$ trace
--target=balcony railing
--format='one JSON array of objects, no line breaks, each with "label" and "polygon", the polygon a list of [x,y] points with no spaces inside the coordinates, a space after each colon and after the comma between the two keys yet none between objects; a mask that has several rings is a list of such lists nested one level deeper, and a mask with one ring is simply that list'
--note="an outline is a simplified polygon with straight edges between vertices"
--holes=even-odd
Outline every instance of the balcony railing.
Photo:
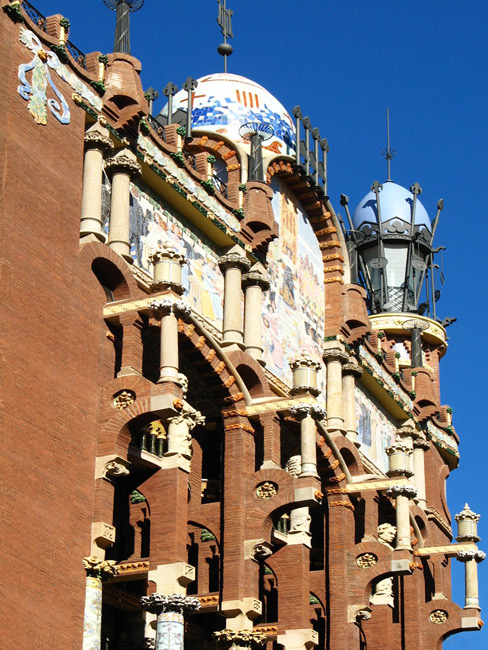
[{"label": "balcony railing", "polygon": [[76,63],[85,69],[86,69],[86,55],[70,41],[66,41],[66,48],[69,53]]},{"label": "balcony railing", "polygon": [[32,22],[44,31],[46,31],[46,17],[41,14],[31,3],[26,0],[23,0],[22,5],[21,5],[23,9]]}]

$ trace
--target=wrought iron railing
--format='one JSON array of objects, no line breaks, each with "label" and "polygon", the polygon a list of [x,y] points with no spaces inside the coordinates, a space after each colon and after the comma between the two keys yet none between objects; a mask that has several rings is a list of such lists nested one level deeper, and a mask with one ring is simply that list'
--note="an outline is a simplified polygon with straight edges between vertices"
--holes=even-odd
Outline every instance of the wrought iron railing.
[{"label": "wrought iron railing", "polygon": [[31,3],[26,0],[23,0],[22,5],[21,5],[23,9],[32,22],[44,31],[47,29],[46,22],[46,17],[41,14]]},{"label": "wrought iron railing", "polygon": [[187,162],[193,169],[197,170],[195,154],[192,153],[188,151],[184,151],[184,157]]},{"label": "wrought iron railing", "polygon": [[86,55],[70,41],[66,41],[66,48],[69,53],[76,63],[85,69],[87,68],[86,61]]}]

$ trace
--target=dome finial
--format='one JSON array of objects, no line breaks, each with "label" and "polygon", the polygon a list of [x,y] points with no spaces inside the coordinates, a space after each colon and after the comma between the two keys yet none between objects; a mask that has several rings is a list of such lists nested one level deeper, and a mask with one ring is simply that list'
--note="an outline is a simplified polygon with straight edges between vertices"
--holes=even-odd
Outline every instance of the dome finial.
[{"label": "dome finial", "polygon": [[224,73],[227,73],[227,57],[231,55],[233,51],[232,46],[227,42],[227,38],[233,38],[232,25],[232,19],[233,11],[226,8],[226,0],[218,0],[219,8],[217,22],[221,29],[222,34],[224,38],[224,42],[220,44],[217,51],[224,57]]},{"label": "dome finial", "polygon": [[390,142],[390,138],[389,115],[389,108],[386,109],[387,125],[387,148],[380,152],[387,161],[387,181],[391,181],[391,161],[393,157],[397,154],[397,150],[391,149]]}]

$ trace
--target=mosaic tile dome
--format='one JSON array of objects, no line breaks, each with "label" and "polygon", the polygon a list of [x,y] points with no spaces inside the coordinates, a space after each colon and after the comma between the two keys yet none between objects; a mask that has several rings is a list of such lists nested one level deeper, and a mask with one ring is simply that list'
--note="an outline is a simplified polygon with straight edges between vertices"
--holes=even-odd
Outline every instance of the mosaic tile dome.
[{"label": "mosaic tile dome", "polygon": [[[239,75],[224,73],[216,73],[198,79],[198,86],[194,92],[192,115],[194,129],[220,134],[237,144],[247,146],[248,142],[239,135],[239,129],[244,123],[257,122],[273,126],[274,136],[263,143],[264,152],[293,155],[295,150],[295,128],[293,120],[280,102],[264,88],[253,81]],[[186,91],[182,90],[173,97],[173,111],[180,109],[187,110],[188,96]],[[165,106],[161,114],[166,115],[167,110]]]}]

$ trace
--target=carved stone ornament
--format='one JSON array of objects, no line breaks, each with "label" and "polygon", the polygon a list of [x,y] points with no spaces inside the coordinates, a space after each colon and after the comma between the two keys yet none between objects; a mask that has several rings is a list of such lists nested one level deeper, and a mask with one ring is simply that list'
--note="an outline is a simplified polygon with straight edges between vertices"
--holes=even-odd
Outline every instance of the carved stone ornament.
[{"label": "carved stone ornament", "polygon": [[122,390],[115,395],[113,401],[113,407],[119,410],[123,410],[127,408],[135,402],[136,396],[135,392],[128,390]]},{"label": "carved stone ornament", "polygon": [[273,550],[270,546],[266,544],[261,543],[255,545],[253,549],[251,554],[254,559],[259,562],[265,561],[268,558],[273,554]]},{"label": "carved stone ornament", "polygon": [[350,357],[348,353],[344,351],[339,348],[333,348],[329,349],[323,349],[323,359],[326,361],[339,361],[343,364],[349,361]]},{"label": "carved stone ornament", "polygon": [[378,559],[376,555],[372,553],[365,553],[360,555],[356,559],[356,563],[358,567],[363,568],[368,568],[375,565],[377,563]]},{"label": "carved stone ornament", "polygon": [[301,455],[295,455],[290,457],[287,462],[284,469],[290,474],[296,478],[301,475]]},{"label": "carved stone ornament", "polygon": [[368,609],[360,609],[356,614],[356,620],[358,621],[369,620],[371,617],[371,611]]},{"label": "carved stone ornament", "polygon": [[239,268],[243,272],[249,271],[250,267],[250,261],[245,257],[237,253],[228,253],[228,254],[221,256],[218,261],[220,267],[223,271],[227,268]]},{"label": "carved stone ornament", "polygon": [[130,470],[123,464],[116,461],[109,461],[104,465],[103,475],[107,477],[116,478],[120,478],[128,476],[130,474]]},{"label": "carved stone ornament", "polygon": [[113,145],[112,141],[109,137],[98,131],[94,130],[93,131],[87,132],[84,137],[85,149],[97,149],[101,150],[105,154],[111,152],[113,149]]},{"label": "carved stone ornament", "polygon": [[313,359],[307,355],[299,357],[294,360],[290,363],[290,368],[293,370],[303,367],[309,367],[317,371],[321,369],[321,364]]},{"label": "carved stone ornament", "polygon": [[197,612],[201,606],[200,600],[196,597],[191,597],[178,594],[166,595],[158,593],[151,594],[153,595],[141,597],[141,604],[142,608],[152,613],[159,614],[164,611],[175,611],[181,614],[182,613],[191,614]]},{"label": "carved stone ornament", "polygon": [[487,554],[482,551],[476,550],[466,550],[464,551],[459,551],[456,555],[456,559],[461,562],[465,563],[471,560],[475,560],[479,563],[485,560]]},{"label": "carved stone ornament", "polygon": [[438,609],[439,610],[435,610],[430,614],[429,619],[431,623],[437,624],[441,624],[447,621],[449,617],[448,613],[444,610]]},{"label": "carved stone ornament", "polygon": [[291,415],[296,418],[301,420],[309,416],[316,420],[323,420],[327,415],[326,409],[318,404],[300,404],[291,407],[290,410]]},{"label": "carved stone ornament", "polygon": [[350,362],[348,362],[344,364],[342,368],[343,374],[347,374],[352,375],[358,378],[362,377],[363,371],[363,370],[361,366],[360,366],[356,363]]},{"label": "carved stone ornament", "polygon": [[247,273],[242,277],[242,283],[244,287],[251,286],[259,286],[262,291],[268,290],[270,286],[270,282],[268,278],[264,274],[259,271],[254,270]]},{"label": "carved stone ornament", "polygon": [[467,520],[471,520],[477,523],[480,519],[480,515],[473,512],[469,507],[468,503],[466,503],[463,510],[459,513],[455,515],[456,522]]},{"label": "carved stone ornament", "polygon": [[260,646],[265,644],[267,639],[264,633],[252,630],[243,630],[239,631],[226,629],[225,630],[214,632],[212,635],[214,640],[219,643],[232,645],[233,647],[244,648],[248,648],[252,645]]},{"label": "carved stone ornament", "polygon": [[149,261],[154,265],[165,260],[170,260],[178,263],[182,265],[186,264],[185,256],[177,251],[169,242],[163,242],[161,249],[154,252],[149,256]]},{"label": "carved stone ornament", "polygon": [[96,577],[100,579],[104,579],[115,576],[118,572],[118,568],[115,561],[111,560],[102,560],[95,556],[91,556],[83,558],[83,565],[89,577]]},{"label": "carved stone ornament", "polygon": [[189,317],[191,314],[191,307],[186,303],[180,300],[174,303],[174,310],[176,314],[180,317],[184,319]]},{"label": "carved stone ornament", "polygon": [[421,449],[426,452],[430,449],[431,445],[429,441],[420,435],[419,437],[415,438],[413,442],[413,448],[416,449]]},{"label": "carved stone ornament", "polygon": [[385,491],[389,497],[395,498],[398,496],[404,496],[409,499],[413,499],[418,495],[418,491],[415,487],[408,485],[393,485]]},{"label": "carved stone ornament", "polygon": [[150,310],[161,315],[166,315],[170,314],[173,308],[173,302],[169,299],[165,298],[159,298],[151,301],[148,306]]},{"label": "carved stone ornament", "polygon": [[120,153],[108,159],[105,164],[105,168],[108,174],[112,175],[117,173],[128,174],[132,179],[136,179],[141,175],[142,171],[140,164],[138,162],[127,155]]},{"label": "carved stone ornament", "polygon": [[278,486],[274,483],[267,481],[260,484],[256,487],[256,496],[260,499],[269,499],[273,497],[277,494],[278,490]]}]

